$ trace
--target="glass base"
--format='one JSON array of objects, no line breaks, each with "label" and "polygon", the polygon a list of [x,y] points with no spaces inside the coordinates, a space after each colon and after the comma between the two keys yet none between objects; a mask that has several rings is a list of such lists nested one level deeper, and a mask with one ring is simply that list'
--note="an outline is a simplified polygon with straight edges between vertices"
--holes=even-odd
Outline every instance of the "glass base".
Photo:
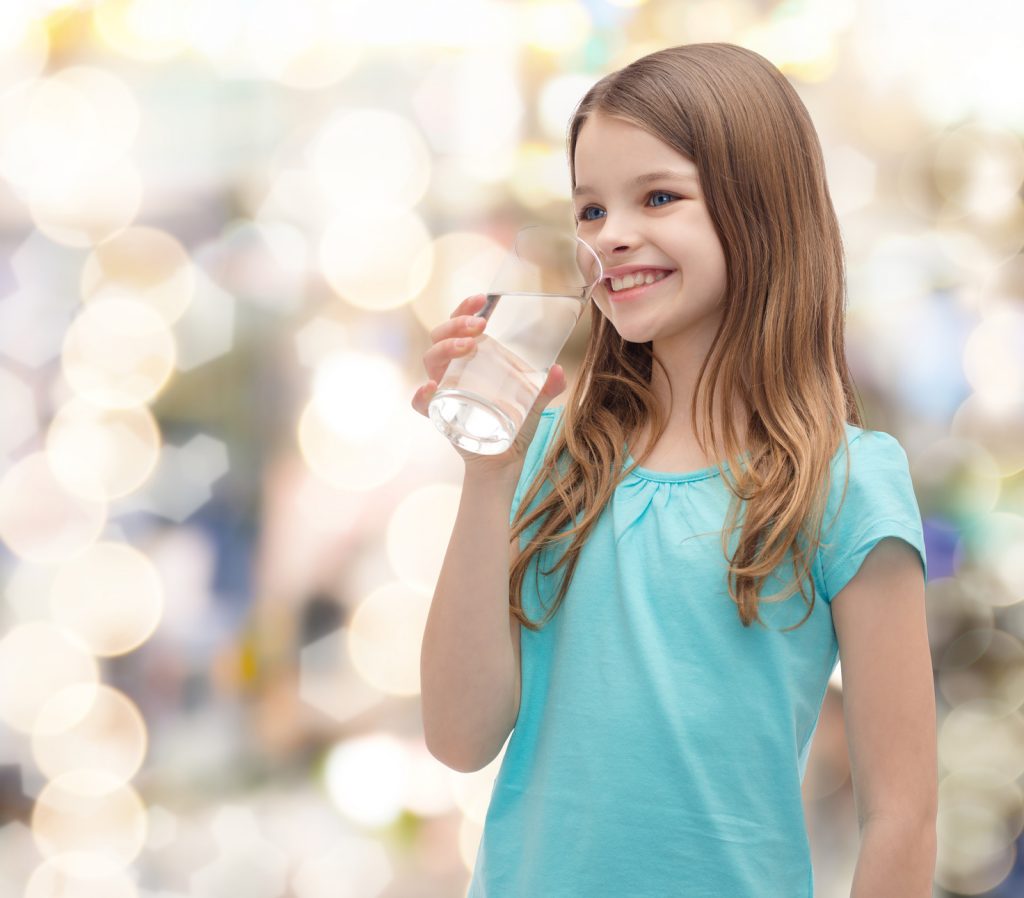
[{"label": "glass base", "polygon": [[436,392],[428,407],[429,416],[437,428],[455,445],[467,451],[482,455],[495,455],[505,452],[513,443],[517,429],[510,417],[482,396],[456,389],[447,389]]}]

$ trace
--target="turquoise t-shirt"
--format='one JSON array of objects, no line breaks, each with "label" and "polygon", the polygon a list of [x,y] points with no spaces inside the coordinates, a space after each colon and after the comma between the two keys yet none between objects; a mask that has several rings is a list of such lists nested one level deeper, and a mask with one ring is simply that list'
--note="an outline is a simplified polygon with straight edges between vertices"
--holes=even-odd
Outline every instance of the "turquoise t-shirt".
[{"label": "turquoise t-shirt", "polygon": [[[799,595],[759,608],[766,626],[743,627],[728,593],[721,535],[730,495],[716,467],[680,475],[637,468],[619,484],[582,551],[565,603],[540,633],[521,629],[521,705],[492,793],[467,898],[800,898],[813,895],[812,870],[800,788],[822,701],[839,652],[829,604],[880,539],[899,536],[917,550],[927,576],[922,527],[904,450],[891,435],[846,425],[851,468],[845,501],[836,520],[845,473],[844,446],[835,455],[825,528],[835,519],[812,569],[817,591],[812,615],[795,631],[778,632],[803,618],[807,607]],[[544,410],[512,504],[513,516],[557,430],[562,409]],[[535,584],[533,561],[525,579],[524,609],[536,621],[555,595],[561,570]],[[762,592],[773,593],[783,584],[781,577]]]}]

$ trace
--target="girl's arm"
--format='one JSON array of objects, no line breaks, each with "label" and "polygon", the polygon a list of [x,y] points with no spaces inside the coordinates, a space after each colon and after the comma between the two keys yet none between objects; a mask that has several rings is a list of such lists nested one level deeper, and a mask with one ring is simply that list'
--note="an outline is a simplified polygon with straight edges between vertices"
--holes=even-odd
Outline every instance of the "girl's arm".
[{"label": "girl's arm", "polygon": [[844,713],[861,842],[850,898],[931,898],[936,855],[937,773],[936,714],[934,684],[925,613],[925,587],[920,561],[912,548],[902,540],[889,538],[881,540],[869,553],[858,572],[832,601],[833,620],[840,649]]},{"label": "girl's arm", "polygon": [[458,513],[431,604],[421,648],[421,699],[425,741],[430,752],[445,765],[464,773],[481,769],[495,758],[511,732],[518,714],[520,694],[519,657],[519,621],[509,613],[509,584],[510,554],[514,557],[515,547],[510,547],[509,515],[518,478],[481,477],[467,469]]}]

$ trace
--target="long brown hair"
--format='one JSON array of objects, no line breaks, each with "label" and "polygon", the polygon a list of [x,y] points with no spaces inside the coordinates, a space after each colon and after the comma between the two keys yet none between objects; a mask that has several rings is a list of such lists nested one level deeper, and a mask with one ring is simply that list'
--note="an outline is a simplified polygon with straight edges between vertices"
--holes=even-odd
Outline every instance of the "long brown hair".
[{"label": "long brown hair", "polygon": [[[728,563],[727,587],[744,627],[758,619],[759,601],[782,601],[798,589],[808,608],[798,627],[812,612],[816,593],[810,571],[819,546],[833,454],[845,440],[844,422],[862,426],[844,348],[845,276],[841,235],[828,191],[820,144],[805,106],[784,76],[764,57],[736,45],[712,43],[673,47],[646,56],[596,82],[579,103],[569,124],[568,151],[572,187],[576,185],[574,152],[581,127],[591,114],[614,117],[642,128],[694,162],[710,216],[726,256],[727,281],[723,319],[699,373],[691,410],[692,430],[732,493],[721,547]],[[563,423],[520,505],[512,530],[513,540],[535,523],[538,529],[510,572],[510,607],[522,625],[536,631],[550,620],[564,599],[581,550],[618,483],[646,458],[647,452],[625,471],[626,443],[646,423],[655,445],[668,423],[650,386],[655,357],[651,343],[627,343],[592,301],[590,337],[579,372],[563,410]],[[531,560],[572,539],[546,574],[565,568],[556,599],[538,624],[522,610],[522,587]],[[728,410],[737,399],[746,416],[746,462],[726,471],[721,459],[738,459],[742,451],[732,417],[725,416],[721,435],[713,425],[713,404],[718,389]],[[778,594],[761,598],[761,585],[789,557],[794,576]],[[553,487],[534,510],[525,512],[547,483]],[[729,558],[729,535],[740,528],[734,554]]]}]

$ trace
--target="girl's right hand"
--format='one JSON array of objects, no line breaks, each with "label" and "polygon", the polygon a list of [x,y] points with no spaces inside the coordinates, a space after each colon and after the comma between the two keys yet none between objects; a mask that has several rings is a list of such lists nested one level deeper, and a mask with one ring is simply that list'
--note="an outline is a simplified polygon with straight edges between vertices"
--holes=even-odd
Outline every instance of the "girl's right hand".
[{"label": "girl's right hand", "polygon": [[[430,334],[432,344],[422,358],[429,381],[416,390],[411,403],[416,412],[428,417],[428,405],[453,358],[473,355],[477,340],[486,327],[486,319],[476,316],[476,312],[483,308],[486,298],[484,294],[477,294],[466,299],[456,307],[449,319],[433,329]],[[555,364],[550,369],[547,379],[510,448],[501,454],[488,456],[471,453],[452,444],[465,461],[467,470],[478,471],[518,481],[529,445],[535,433],[541,413],[551,400],[565,389],[566,379],[562,366]]]}]

